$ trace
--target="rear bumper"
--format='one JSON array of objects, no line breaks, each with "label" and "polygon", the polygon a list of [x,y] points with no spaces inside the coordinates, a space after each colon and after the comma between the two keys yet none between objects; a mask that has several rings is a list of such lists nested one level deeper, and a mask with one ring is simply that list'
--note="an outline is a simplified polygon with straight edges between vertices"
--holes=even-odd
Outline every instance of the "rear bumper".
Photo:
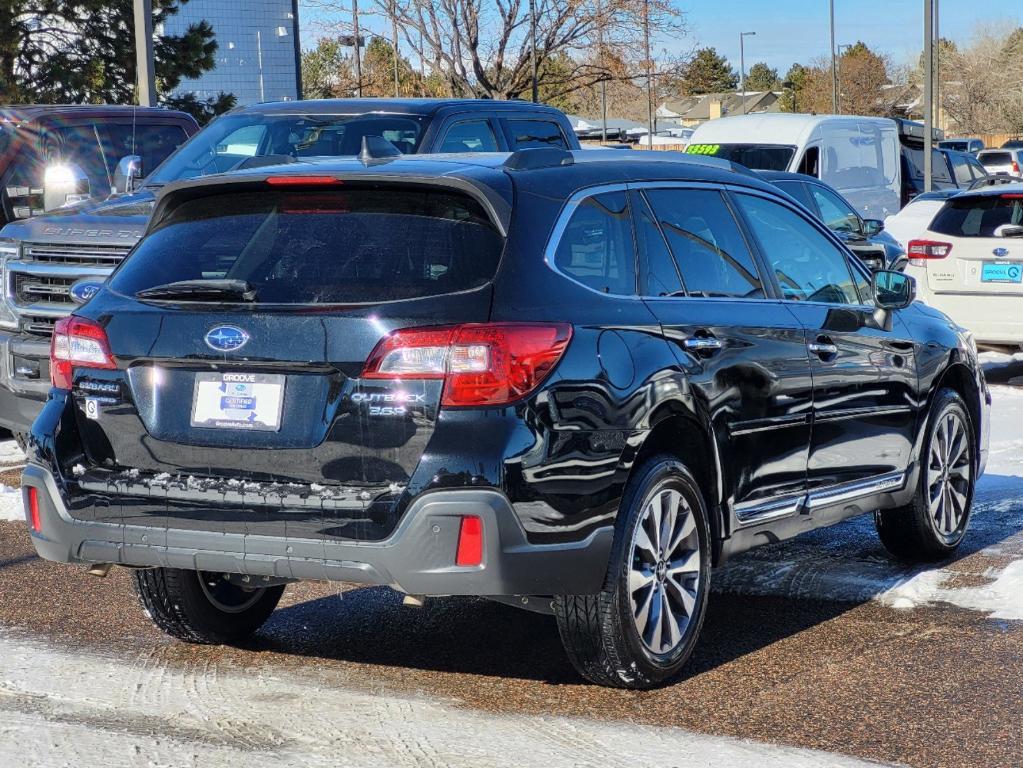
[{"label": "rear bumper", "polygon": [[[283,578],[328,580],[391,586],[409,594],[505,596],[512,595],[590,594],[600,591],[606,574],[614,528],[600,528],[581,542],[546,545],[529,544],[506,496],[495,490],[448,490],[426,493],[415,500],[403,516],[400,525],[387,539],[378,542],[328,541],[80,521],[69,516],[56,477],[45,467],[30,463],[23,473],[23,493],[33,486],[38,492],[41,533],[32,532],[32,541],[41,558],[64,563],[106,563],[142,567],[166,567]],[[476,567],[454,566],[461,516],[479,516],[483,523],[483,565]]]},{"label": "rear bumper", "polygon": [[959,325],[971,331],[977,342],[983,344],[1023,345],[1023,296],[1003,296],[992,294],[975,295],[946,293],[935,293],[924,287],[924,279],[917,281],[921,288],[919,296],[927,304],[945,313]]}]

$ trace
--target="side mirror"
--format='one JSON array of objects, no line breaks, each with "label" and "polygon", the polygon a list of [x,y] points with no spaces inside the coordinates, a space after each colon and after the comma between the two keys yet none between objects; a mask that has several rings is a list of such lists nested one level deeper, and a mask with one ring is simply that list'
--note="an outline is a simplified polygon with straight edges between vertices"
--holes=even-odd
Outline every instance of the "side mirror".
[{"label": "side mirror", "polygon": [[114,180],[113,193],[129,193],[135,190],[136,182],[142,178],[142,158],[137,155],[128,155],[121,158],[117,164],[114,175]]},{"label": "side mirror", "polygon": [[60,163],[46,167],[44,173],[43,196],[43,209],[47,211],[88,199],[90,195],[90,182],[84,171],[77,165],[73,163]]},{"label": "side mirror", "polygon": [[873,273],[873,290],[875,303],[878,308],[884,310],[895,310],[904,308],[912,304],[916,297],[916,282],[913,277],[901,272],[885,270],[881,270]]},{"label": "side mirror", "polygon": [[884,224],[882,220],[878,219],[863,219],[862,233],[867,237],[871,237],[878,234],[884,230]]}]

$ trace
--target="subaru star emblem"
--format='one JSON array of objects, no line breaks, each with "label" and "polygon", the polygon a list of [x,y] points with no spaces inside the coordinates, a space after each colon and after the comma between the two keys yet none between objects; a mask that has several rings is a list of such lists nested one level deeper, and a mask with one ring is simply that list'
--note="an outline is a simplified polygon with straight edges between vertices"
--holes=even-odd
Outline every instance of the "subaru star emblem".
[{"label": "subaru star emblem", "polygon": [[1007,248],[1001,247],[997,247],[993,249],[993,255],[999,258],[1003,258],[1008,256],[1009,252]]},{"label": "subaru star emblem", "polygon": [[221,325],[209,330],[205,336],[205,343],[211,348],[217,351],[224,352],[236,351],[245,345],[251,336],[245,331],[235,326]]},{"label": "subaru star emblem", "polygon": [[89,279],[76,281],[70,288],[69,292],[73,301],[78,304],[83,304],[92,298],[102,287],[102,282]]}]

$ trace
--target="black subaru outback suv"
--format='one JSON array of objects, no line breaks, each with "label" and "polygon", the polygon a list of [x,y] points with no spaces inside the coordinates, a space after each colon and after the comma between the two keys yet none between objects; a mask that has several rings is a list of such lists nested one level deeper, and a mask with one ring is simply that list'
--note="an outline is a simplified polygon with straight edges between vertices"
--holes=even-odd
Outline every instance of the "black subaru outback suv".
[{"label": "black subaru outback suv", "polygon": [[968,335],[936,310],[913,302],[913,279],[898,272],[870,273],[826,227],[774,187],[726,161],[691,157],[535,149],[504,155],[352,160],[269,168],[173,184],[162,192],[146,236],[94,298],[58,325],[52,341],[52,394],[32,429],[23,494],[32,537],[41,556],[61,562],[131,566],[141,603],[159,627],[184,641],[236,642],[258,630],[291,580],[322,579],[393,586],[417,602],[427,595],[480,595],[554,613],[571,663],[589,680],[621,687],[650,687],[678,673],[692,652],[705,614],[713,565],[742,550],[871,511],[885,547],[903,559],[937,559],[957,548],[967,528],[975,482],[985,466],[990,397]]}]

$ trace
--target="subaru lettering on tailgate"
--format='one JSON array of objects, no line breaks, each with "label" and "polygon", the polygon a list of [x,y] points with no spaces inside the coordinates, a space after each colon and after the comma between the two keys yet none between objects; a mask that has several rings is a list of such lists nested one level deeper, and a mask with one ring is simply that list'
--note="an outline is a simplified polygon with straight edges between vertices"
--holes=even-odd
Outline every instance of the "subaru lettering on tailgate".
[{"label": "subaru lettering on tailgate", "polygon": [[251,336],[245,331],[235,326],[221,325],[209,330],[205,336],[205,343],[212,349],[222,352],[236,351],[245,345]]}]

